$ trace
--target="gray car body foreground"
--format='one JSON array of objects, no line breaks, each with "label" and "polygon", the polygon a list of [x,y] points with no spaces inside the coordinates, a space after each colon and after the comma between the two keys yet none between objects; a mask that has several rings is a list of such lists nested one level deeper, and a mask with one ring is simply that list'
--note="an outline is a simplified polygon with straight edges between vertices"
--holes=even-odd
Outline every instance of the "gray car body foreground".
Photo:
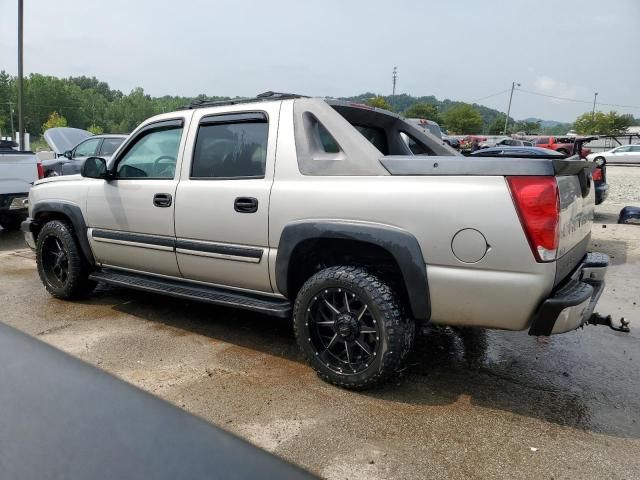
[{"label": "gray car body foreground", "polygon": [[[531,333],[548,335],[576,329],[586,321],[601,293],[607,261],[590,261],[587,252],[594,207],[594,195],[589,174],[577,175],[584,162],[542,159],[464,158],[434,136],[392,113],[339,101],[310,98],[291,98],[247,103],[205,106],[158,115],[142,123],[109,159],[108,171],[115,171],[121,161],[149,131],[180,127],[174,170],[168,177],[97,179],[77,175],[40,180],[30,192],[30,221],[22,226],[30,245],[46,218],[65,218],[72,223],[85,256],[98,271],[146,276],[200,288],[211,286],[254,298],[271,299],[274,305],[289,305],[303,281],[298,264],[311,253],[339,251],[343,247],[374,248],[391,255],[400,272],[401,285],[414,318],[446,325],[518,330],[534,327]],[[261,174],[215,178],[195,175],[193,161],[204,126],[257,121],[267,121],[266,146]],[[556,261],[538,262],[534,257],[504,176],[556,176],[560,194],[560,240]],[[569,299],[560,291],[570,283],[583,289]],[[288,308],[272,308],[274,314],[289,315]],[[591,274],[592,284],[582,282],[584,270]],[[228,148],[220,140],[210,148]],[[160,169],[165,160],[156,159]]]}]

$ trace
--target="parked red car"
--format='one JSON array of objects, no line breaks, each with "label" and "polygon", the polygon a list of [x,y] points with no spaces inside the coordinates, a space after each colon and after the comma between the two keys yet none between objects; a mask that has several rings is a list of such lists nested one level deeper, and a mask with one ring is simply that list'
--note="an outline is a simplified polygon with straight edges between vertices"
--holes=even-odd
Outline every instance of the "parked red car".
[{"label": "parked red car", "polygon": [[[585,142],[585,138],[571,136],[567,137],[541,136],[531,139],[535,147],[545,148],[557,151],[566,155],[572,154],[574,150],[574,144],[577,140]],[[591,153],[591,149],[581,147],[580,158],[586,158],[587,155]]]}]

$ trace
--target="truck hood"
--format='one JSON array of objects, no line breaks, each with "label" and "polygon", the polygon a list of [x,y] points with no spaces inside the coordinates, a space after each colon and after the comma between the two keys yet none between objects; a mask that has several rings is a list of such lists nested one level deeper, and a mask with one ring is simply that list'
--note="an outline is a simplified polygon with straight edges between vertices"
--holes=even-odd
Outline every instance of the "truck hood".
[{"label": "truck hood", "polygon": [[41,179],[34,183],[34,185],[38,185],[48,183],[55,182],[74,181],[78,181],[84,178],[79,174],[75,174],[73,175],[64,175],[48,177]]},{"label": "truck hood", "polygon": [[66,127],[57,127],[46,130],[43,136],[49,146],[56,154],[61,155],[65,152],[72,149],[82,141],[92,135],[92,133],[81,129]]}]

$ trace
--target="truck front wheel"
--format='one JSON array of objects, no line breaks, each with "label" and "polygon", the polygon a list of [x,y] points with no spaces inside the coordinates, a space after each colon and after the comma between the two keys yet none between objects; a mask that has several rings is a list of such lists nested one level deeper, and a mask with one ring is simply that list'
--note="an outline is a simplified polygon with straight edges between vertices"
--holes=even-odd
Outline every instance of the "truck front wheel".
[{"label": "truck front wheel", "polygon": [[88,279],[89,273],[89,267],[81,252],[71,228],[67,223],[56,220],[47,222],[39,232],[36,247],[36,259],[38,272],[42,282],[49,293],[56,298],[65,299],[71,299],[86,296],[94,289],[96,283]]},{"label": "truck front wheel", "polygon": [[323,380],[344,388],[362,390],[381,384],[398,372],[406,355],[412,347],[415,331],[414,320],[403,314],[398,297],[388,285],[376,276],[361,268],[348,266],[335,266],[320,271],[307,280],[298,294],[294,308],[294,332],[299,345],[312,367]]}]

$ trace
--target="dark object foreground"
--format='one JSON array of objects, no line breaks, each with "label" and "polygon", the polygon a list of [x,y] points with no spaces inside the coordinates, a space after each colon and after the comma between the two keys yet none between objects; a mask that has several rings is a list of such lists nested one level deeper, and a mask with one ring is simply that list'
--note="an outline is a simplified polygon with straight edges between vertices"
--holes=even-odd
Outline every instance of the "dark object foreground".
[{"label": "dark object foreground", "polygon": [[0,470],[3,478],[16,480],[37,478],[92,479],[197,479],[202,478],[247,479],[251,478],[272,479],[313,478],[309,474],[167,403],[43,343],[0,323]]}]

